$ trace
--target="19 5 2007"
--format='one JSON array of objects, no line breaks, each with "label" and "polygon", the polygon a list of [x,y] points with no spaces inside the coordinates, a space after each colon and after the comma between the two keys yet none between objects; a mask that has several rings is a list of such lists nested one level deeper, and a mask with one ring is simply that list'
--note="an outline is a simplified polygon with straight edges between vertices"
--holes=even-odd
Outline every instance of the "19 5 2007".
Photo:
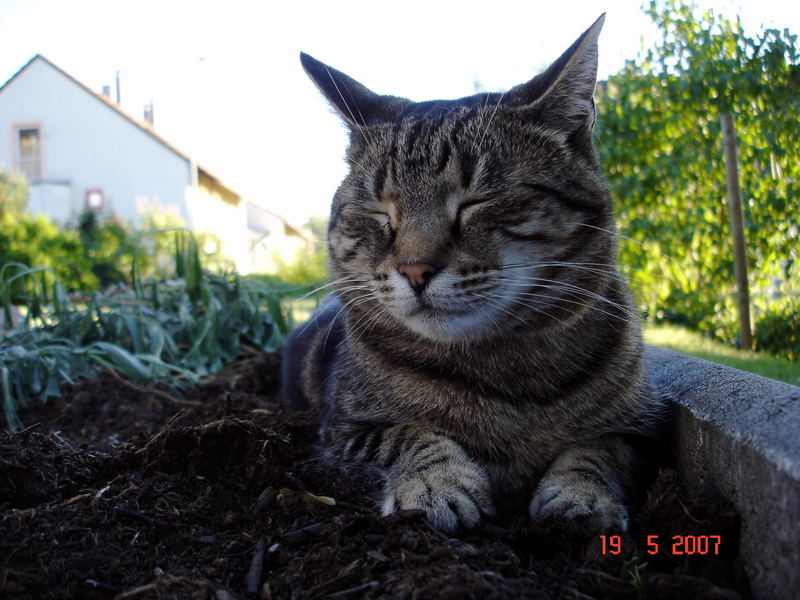
[{"label": "19 5 2007", "polygon": [[[720,535],[673,535],[670,540],[663,545],[663,551],[668,554],[675,555],[719,555],[722,540]],[[610,554],[617,555],[623,552],[621,535],[600,535],[602,546],[601,550],[602,554]],[[647,554],[655,555],[662,551],[662,542],[658,535],[648,535],[646,538]]]}]

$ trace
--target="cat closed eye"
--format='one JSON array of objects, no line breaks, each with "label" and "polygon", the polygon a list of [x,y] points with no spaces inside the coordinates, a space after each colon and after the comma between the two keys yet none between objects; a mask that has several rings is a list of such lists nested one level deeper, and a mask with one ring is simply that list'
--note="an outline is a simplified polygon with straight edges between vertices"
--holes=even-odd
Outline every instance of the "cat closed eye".
[{"label": "cat closed eye", "polygon": [[366,214],[374,219],[384,228],[391,230],[393,229],[391,221],[391,217],[389,214],[377,211],[370,211],[364,214]]},{"label": "cat closed eye", "polygon": [[482,208],[493,200],[493,198],[478,198],[472,200],[466,201],[459,205],[457,209],[454,221],[454,226],[458,228],[462,227],[471,216],[478,210]]},{"label": "cat closed eye", "polygon": [[480,198],[476,198],[464,201],[459,205],[458,210],[459,213],[467,209],[481,205],[491,202],[493,198],[484,197]]}]

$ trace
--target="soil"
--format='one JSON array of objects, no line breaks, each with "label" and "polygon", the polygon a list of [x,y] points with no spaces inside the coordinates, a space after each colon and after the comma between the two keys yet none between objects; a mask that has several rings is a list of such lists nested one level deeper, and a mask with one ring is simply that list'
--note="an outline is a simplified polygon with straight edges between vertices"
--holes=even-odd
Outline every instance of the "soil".
[{"label": "soil", "polygon": [[[586,539],[577,531],[551,523],[533,527],[523,516],[485,523],[476,530],[449,537],[433,529],[418,510],[382,517],[375,507],[377,481],[368,471],[334,469],[315,460],[316,414],[283,410],[276,401],[280,355],[265,355],[240,362],[204,385],[179,394],[163,389],[142,389],[108,374],[76,384],[60,398],[21,412],[28,429],[0,434],[0,598],[162,599],[299,598],[487,599],[514,598],[738,599],[751,597],[738,554],[739,519],[730,507],[707,505],[685,494],[673,470],[664,468],[649,488],[629,535]],[[648,554],[647,538],[658,543],[658,554]]]}]

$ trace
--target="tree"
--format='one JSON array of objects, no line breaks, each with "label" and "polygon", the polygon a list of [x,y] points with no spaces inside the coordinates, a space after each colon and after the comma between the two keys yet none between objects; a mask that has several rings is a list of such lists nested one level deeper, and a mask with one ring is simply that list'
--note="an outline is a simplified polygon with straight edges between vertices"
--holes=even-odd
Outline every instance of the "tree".
[{"label": "tree", "polygon": [[[696,6],[675,0],[651,1],[645,9],[660,29],[663,39],[598,88],[598,145],[616,203],[621,233],[639,243],[622,242],[621,261],[631,267],[631,275],[639,301],[651,318],[675,320],[733,343],[737,337],[732,245],[728,216],[720,115],[731,112],[736,118],[748,263],[758,346],[797,359],[800,352],[800,329],[796,330],[800,308],[796,284],[798,280],[798,187],[800,183],[800,76],[796,35],[769,28],[750,38],[739,23],[708,12],[700,14]],[[790,331],[775,331],[785,321]]]}]

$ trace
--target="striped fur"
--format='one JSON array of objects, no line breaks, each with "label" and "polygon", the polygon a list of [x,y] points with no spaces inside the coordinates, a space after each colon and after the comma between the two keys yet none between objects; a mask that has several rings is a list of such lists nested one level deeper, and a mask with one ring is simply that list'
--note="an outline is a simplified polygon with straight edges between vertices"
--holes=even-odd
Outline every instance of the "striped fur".
[{"label": "striped fur", "polygon": [[352,168],[334,197],[328,235],[334,290],[311,320],[291,335],[284,353],[283,399],[294,406],[322,405],[326,409],[320,432],[322,453],[330,462],[372,464],[383,475],[382,510],[387,513],[400,508],[423,508],[434,525],[448,531],[476,525],[483,516],[527,505],[531,516],[579,519],[591,532],[626,528],[628,497],[638,462],[627,438],[648,432],[661,411],[644,378],[639,324],[624,282],[617,270],[612,203],[590,139],[594,118],[593,94],[601,17],[543,74],[502,94],[481,94],[458,100],[415,103],[398,97],[379,96],[340,72],[303,54],[305,70],[352,130],[347,156]]}]

